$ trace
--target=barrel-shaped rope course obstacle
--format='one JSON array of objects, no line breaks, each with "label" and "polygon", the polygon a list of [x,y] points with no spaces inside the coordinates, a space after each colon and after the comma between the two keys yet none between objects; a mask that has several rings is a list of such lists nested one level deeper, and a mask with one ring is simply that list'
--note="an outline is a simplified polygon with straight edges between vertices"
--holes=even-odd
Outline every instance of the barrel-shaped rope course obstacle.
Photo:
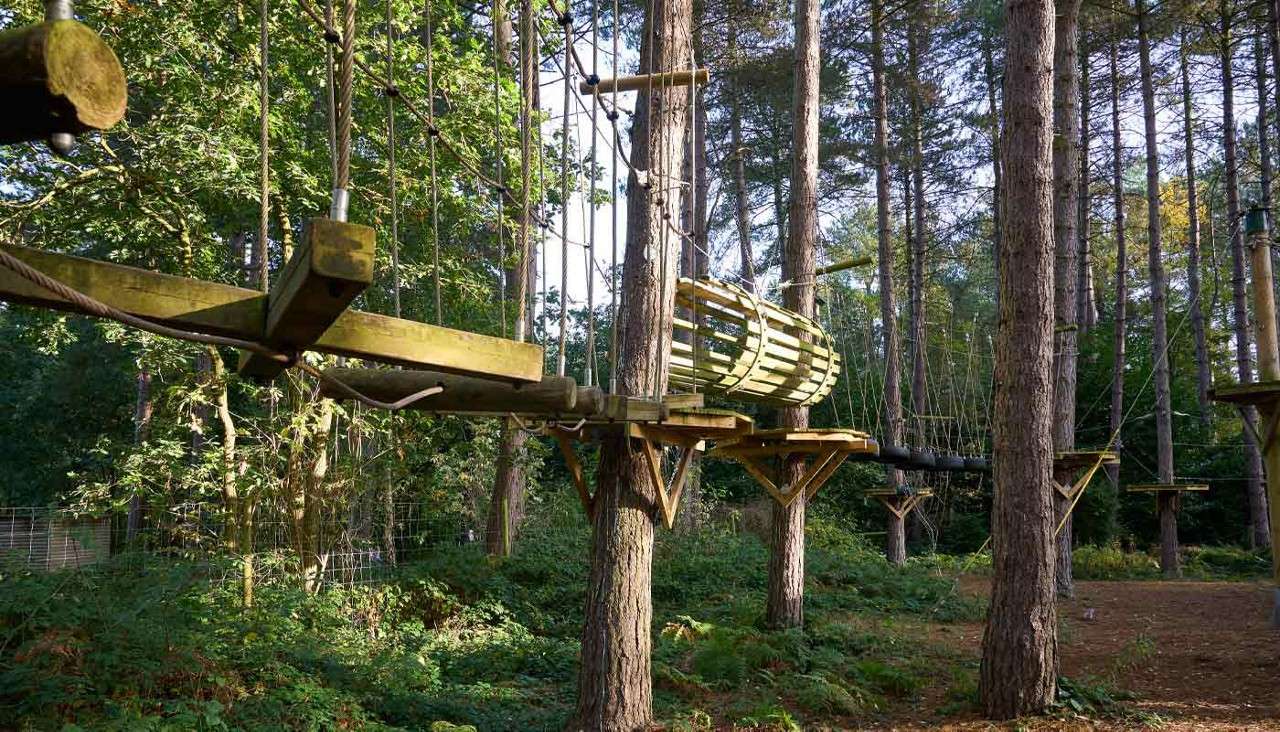
[{"label": "barrel-shaped rope course obstacle", "polygon": [[811,319],[775,305],[735,285],[710,278],[680,278],[676,293],[677,305],[686,312],[675,319],[670,368],[671,387],[775,406],[805,406],[817,403],[831,392],[839,376],[841,359],[829,334]]}]

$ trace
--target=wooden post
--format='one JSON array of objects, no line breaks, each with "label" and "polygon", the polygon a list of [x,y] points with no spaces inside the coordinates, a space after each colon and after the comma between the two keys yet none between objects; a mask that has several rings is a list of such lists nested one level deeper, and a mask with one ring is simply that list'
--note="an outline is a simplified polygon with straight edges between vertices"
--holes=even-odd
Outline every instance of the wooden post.
[{"label": "wooden post", "polygon": [[[1258,358],[1261,381],[1272,381],[1280,379],[1280,349],[1277,342],[1277,322],[1267,221],[1265,209],[1255,208],[1249,211],[1246,218],[1246,232],[1251,255],[1252,275]],[[1274,589],[1272,623],[1274,627],[1280,627],[1280,552],[1275,549],[1280,546],[1280,445],[1271,436],[1269,431],[1262,437],[1266,442],[1262,445],[1267,484],[1268,507],[1271,539]],[[1261,407],[1264,425],[1272,423],[1273,414],[1280,406],[1272,402]]]}]

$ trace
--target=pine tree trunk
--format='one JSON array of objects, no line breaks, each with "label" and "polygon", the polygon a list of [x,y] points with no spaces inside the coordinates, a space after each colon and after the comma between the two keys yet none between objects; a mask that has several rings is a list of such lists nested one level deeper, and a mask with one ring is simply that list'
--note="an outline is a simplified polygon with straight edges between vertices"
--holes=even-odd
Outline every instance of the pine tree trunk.
[{"label": "pine tree trunk", "polygon": [[980,692],[986,715],[999,720],[1041,712],[1054,701],[1057,666],[1052,487],[1053,341],[1053,86],[1054,7],[1046,1],[1010,0],[1006,4],[1007,39],[1004,120],[1005,207],[1000,286],[1000,321],[997,335],[994,413],[994,494],[992,512],[993,581],[980,670]]},{"label": "pine tree trunk", "polygon": [[735,219],[738,234],[741,265],[741,275],[745,288],[754,293],[756,288],[753,251],[750,224],[749,199],[746,178],[745,156],[746,152],[743,139],[741,114],[738,98],[738,79],[736,66],[740,63],[738,43],[738,20],[735,16],[727,18],[728,34],[726,53],[729,63],[734,65],[732,80],[728,90],[729,104],[729,123],[732,149],[729,156],[731,162],[734,185]]},{"label": "pine tree trunk", "polygon": [[1179,494],[1174,491],[1162,491],[1157,494],[1157,498],[1160,528],[1161,548],[1160,563],[1162,571],[1162,576],[1166,579],[1175,579],[1181,575],[1179,556],[1179,550],[1177,516],[1180,499]]},{"label": "pine tree trunk", "polygon": [[984,34],[982,42],[982,50],[984,62],[984,74],[987,87],[988,114],[990,119],[991,160],[993,181],[992,202],[992,252],[996,267],[995,275],[998,281],[999,275],[1000,248],[1002,233],[1002,167],[1000,153],[1001,142],[1000,117],[997,99],[997,80],[994,59],[993,41],[989,36]]},{"label": "pine tree trunk", "polygon": [[1159,482],[1166,484],[1173,482],[1174,474],[1172,439],[1170,376],[1167,343],[1167,293],[1163,261],[1160,207],[1159,151],[1157,141],[1155,98],[1150,57],[1149,18],[1144,0],[1136,0],[1139,35],[1139,55],[1144,117],[1146,161],[1148,259],[1149,269],[1153,326],[1152,333],[1157,451],[1157,469]]},{"label": "pine tree trunk", "polygon": [[923,41],[919,18],[922,8],[910,14],[911,18],[907,32],[911,143],[910,185],[914,193],[913,202],[914,208],[908,207],[913,224],[910,240],[911,261],[909,283],[910,318],[912,365],[912,406],[915,417],[915,446],[928,447],[922,416],[927,413],[927,358],[925,298],[925,259],[926,245],[925,222],[926,218],[923,171],[922,88],[923,82],[920,72],[920,46]]},{"label": "pine tree trunk", "polygon": [[[652,719],[651,631],[652,615],[651,581],[656,494],[639,449],[634,449],[620,433],[601,441],[593,517],[593,530],[576,710],[569,728],[587,730],[635,730],[647,728]],[[643,186],[633,171],[628,180],[626,244],[622,288],[627,308],[620,313],[619,331],[618,388],[621,395],[644,396],[666,392],[674,300],[679,249],[666,233],[665,220],[678,220],[678,197],[664,197],[661,186]],[[650,171],[650,180],[668,180],[678,175],[683,163],[688,94],[682,89],[638,94],[632,130],[631,160],[636,169]],[[654,4],[642,30],[639,73],[686,67],[691,51],[689,28],[692,15],[691,0]]]},{"label": "pine tree trunk", "polygon": [[[885,433],[883,437],[887,445],[900,446],[904,444],[902,409],[899,376],[901,367],[894,279],[895,260],[890,223],[890,181],[887,138],[888,134],[883,35],[884,13],[882,0],[871,0],[872,64],[874,107],[874,147],[877,223],[880,314],[884,360],[884,405]],[[906,560],[905,527],[903,521],[889,513],[887,558],[895,564]],[[887,471],[888,485],[897,487],[903,484],[903,472],[890,466]]]},{"label": "pine tree trunk", "polygon": [[[140,448],[149,440],[153,412],[152,391],[151,386],[152,378],[151,373],[144,367],[138,371],[136,378],[136,399],[134,419],[134,445]],[[126,540],[131,543],[135,541],[142,530],[143,514],[143,502],[140,494],[134,493],[129,500],[126,524]]]},{"label": "pine tree trunk", "polygon": [[[516,311],[515,340],[523,342],[533,338],[532,319],[529,315],[528,296],[531,282],[536,281],[536,271],[531,279],[530,264],[537,259],[532,256],[530,191],[534,164],[532,153],[532,136],[538,122],[533,113],[533,105],[539,86],[537,34],[535,30],[532,5],[526,1],[520,5],[520,31],[522,39],[519,64],[522,89],[520,118],[522,143],[521,180],[522,204],[519,214],[518,257],[507,276],[513,283]],[[524,468],[528,435],[511,421],[504,421],[500,438],[493,490],[490,497],[485,536],[487,552],[493,556],[510,556],[523,520],[527,478]],[[509,15],[495,6],[495,52],[500,59],[510,59],[512,30]]]},{"label": "pine tree trunk", "polygon": [[1089,56],[1087,52],[1080,52],[1080,126],[1078,219],[1077,223],[1078,247],[1077,322],[1081,334],[1087,333],[1096,323],[1098,315],[1097,298],[1093,275],[1092,248],[1090,238],[1091,194],[1090,145],[1091,140],[1090,119],[1092,97],[1090,85]]},{"label": "pine tree trunk", "polygon": [[[819,85],[820,59],[820,5],[818,0],[796,0],[793,120],[793,147],[787,245],[783,259],[783,279],[793,284],[783,291],[783,303],[786,308],[810,318],[815,316],[815,274],[818,225]],[[805,496],[801,495],[785,507],[775,503],[772,512],[772,539],[765,624],[773,628],[800,627],[803,622]],[[806,429],[809,423],[809,407],[792,407],[779,410],[779,426],[794,429]],[[804,455],[791,455],[784,464],[781,478],[790,489],[797,490],[805,467]]]},{"label": "pine tree trunk", "polygon": [[[1080,0],[1057,0],[1056,9],[1054,64],[1054,120],[1055,136],[1053,152],[1054,192],[1054,296],[1055,330],[1053,446],[1056,452],[1074,451],[1077,368],[1077,316],[1079,311],[1078,224],[1080,213],[1079,101],[1080,95],[1078,49],[1078,21]],[[1074,593],[1071,569],[1072,537],[1065,524],[1057,536],[1056,569],[1055,576],[1059,596],[1071,597]],[[1071,502],[1055,491],[1055,526],[1066,519]]]},{"label": "pine tree trunk", "polygon": [[1191,87],[1188,64],[1189,46],[1185,27],[1181,30],[1180,43],[1180,68],[1183,102],[1185,160],[1188,213],[1187,251],[1188,255],[1188,289],[1190,317],[1195,345],[1195,356],[1197,368],[1197,396],[1202,422],[1207,425],[1211,417],[1211,404],[1209,400],[1209,390],[1213,384],[1208,357],[1205,322],[1201,300],[1199,206],[1193,130],[1194,124]]},{"label": "pine tree trunk", "polygon": [[[1224,5],[1221,21],[1220,55],[1223,93],[1222,98],[1225,196],[1232,262],[1233,323],[1238,381],[1242,384],[1253,383],[1252,337],[1248,306],[1246,265],[1239,198],[1236,133],[1234,113],[1234,84],[1232,24],[1231,10]],[[1256,547],[1269,546],[1269,525],[1260,449],[1253,437],[1253,431],[1244,428],[1243,435],[1248,482],[1246,487],[1250,516],[1250,543]],[[1256,407],[1248,406],[1242,409],[1242,417],[1253,425],[1258,424]]]},{"label": "pine tree trunk", "polygon": [[907,558],[906,549],[906,535],[905,518],[897,515],[886,509],[888,515],[886,545],[886,558],[889,563],[895,566],[904,566]]},{"label": "pine tree trunk", "polygon": [[[1116,255],[1116,273],[1113,314],[1113,369],[1109,418],[1109,433],[1114,449],[1118,452],[1123,449],[1124,384],[1127,338],[1126,330],[1127,324],[1128,271],[1124,185],[1124,153],[1120,120],[1120,79],[1118,67],[1118,40],[1113,38],[1109,48],[1109,59],[1112,148],[1112,186],[1114,217],[1113,221]],[[1119,465],[1106,466],[1112,485],[1118,485]]]}]

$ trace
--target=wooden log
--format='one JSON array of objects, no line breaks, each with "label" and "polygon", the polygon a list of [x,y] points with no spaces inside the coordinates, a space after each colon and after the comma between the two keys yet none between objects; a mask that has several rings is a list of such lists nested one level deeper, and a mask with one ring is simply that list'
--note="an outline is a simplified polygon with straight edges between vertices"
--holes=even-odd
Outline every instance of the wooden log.
[{"label": "wooden log", "polygon": [[[131,314],[198,333],[220,335],[254,341],[262,339],[265,329],[268,296],[259,291],[23,247],[0,245],[9,253],[87,296]],[[543,352],[540,346],[359,311],[347,311],[317,340],[310,350],[343,356],[514,382],[538,382],[542,377]],[[84,314],[78,307],[31,283],[5,267],[0,267],[0,300]]]},{"label": "wooden log", "polygon": [[90,130],[108,130],[123,117],[127,102],[127,87],[123,69],[111,48],[90,28],[73,20],[57,20],[0,31],[0,97],[5,100],[5,113],[0,116],[0,144],[45,139],[54,133],[78,134]]},{"label": "wooden log", "polygon": [[[573,378],[548,376],[536,383],[518,385],[433,371],[425,371],[348,368],[329,368],[326,374],[339,380],[361,393],[383,401],[395,401],[433,386],[443,387],[443,392],[414,404],[409,408],[424,411],[444,413],[539,414],[577,414],[578,409],[596,409],[600,401],[590,397],[580,406],[577,401],[581,391]],[[321,395],[337,399],[347,397],[331,386],[321,382]]]},{"label": "wooden log", "polygon": [[709,80],[709,73],[706,68],[696,70],[696,75],[688,70],[641,75],[602,79],[594,86],[585,80],[580,82],[579,89],[581,94],[592,94],[594,90],[603,93],[639,91],[650,87],[654,89],[667,88],[678,86],[687,86],[696,79],[696,84],[705,85]]},{"label": "wooden log", "polygon": [[[300,351],[308,348],[333,325],[357,296],[373,282],[375,235],[373,228],[316,217],[308,222],[302,242],[275,281],[270,293],[264,338],[265,342],[284,351]],[[269,380],[284,370],[284,364],[255,353],[244,353],[239,370],[241,375],[260,380]]]},{"label": "wooden log", "polygon": [[868,256],[863,256],[844,260],[820,267],[815,270],[815,276],[820,276],[875,263],[875,259]]}]

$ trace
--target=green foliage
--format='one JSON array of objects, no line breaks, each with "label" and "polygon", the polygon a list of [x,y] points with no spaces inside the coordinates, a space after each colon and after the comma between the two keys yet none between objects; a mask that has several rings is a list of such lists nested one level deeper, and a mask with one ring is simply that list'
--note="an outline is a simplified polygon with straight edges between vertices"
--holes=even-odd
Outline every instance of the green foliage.
[{"label": "green foliage", "polygon": [[[1270,575],[1270,553],[1266,550],[1245,550],[1234,547],[1193,547],[1182,548],[1182,564],[1183,576],[1191,579],[1222,580],[1261,579]],[[1145,553],[1127,552],[1115,545],[1100,547],[1085,545],[1076,548],[1073,555],[1073,570],[1076,578],[1084,580],[1130,580],[1159,579],[1161,575],[1158,558]]]}]

